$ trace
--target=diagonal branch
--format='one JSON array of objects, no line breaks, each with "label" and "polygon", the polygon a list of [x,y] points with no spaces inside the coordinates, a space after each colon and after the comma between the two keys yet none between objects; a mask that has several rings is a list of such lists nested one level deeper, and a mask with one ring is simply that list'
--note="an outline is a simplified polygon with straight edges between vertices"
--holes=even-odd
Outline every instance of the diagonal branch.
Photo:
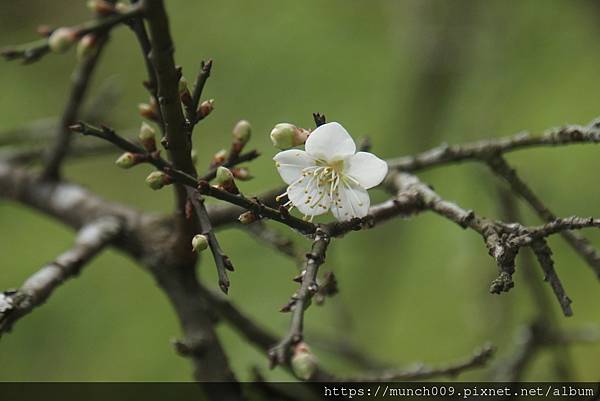
[{"label": "diagonal branch", "polygon": [[[486,159],[487,165],[491,168],[493,172],[507,181],[513,192],[521,196],[535,211],[541,219],[547,222],[551,222],[557,220],[556,215],[550,211],[544,203],[517,174],[515,169],[512,168],[501,155],[498,154]],[[600,279],[600,253],[590,244],[588,240],[579,234],[568,230],[561,227],[560,234],[571,246],[588,264]]]},{"label": "diagonal branch", "polygon": [[72,248],[59,256],[52,262],[45,266],[29,278],[25,282],[18,290],[0,293],[0,334],[10,331],[16,321],[28,314],[35,308],[43,304],[49,297],[64,281],[77,275],[86,264],[103,249],[111,243],[120,232],[121,224],[118,220],[112,217],[104,217],[83,227],[79,232]]},{"label": "diagonal branch", "polygon": [[93,54],[79,62],[74,71],[72,77],[72,86],[68,101],[61,117],[55,141],[46,158],[46,163],[42,175],[42,179],[56,180],[60,178],[60,168],[69,150],[72,136],[72,132],[69,128],[77,119],[81,108],[94,71],[107,40],[107,36],[103,34],[98,40],[97,49]]},{"label": "diagonal branch", "polygon": [[188,198],[192,204],[195,211],[198,222],[201,229],[201,233],[207,237],[210,249],[214,259],[217,270],[219,287],[223,292],[227,294],[230,284],[227,274],[227,270],[233,271],[234,269],[232,264],[229,258],[222,250],[212,227],[208,213],[204,204],[204,199],[200,196],[198,192],[188,187],[186,187]]},{"label": "diagonal branch", "polygon": [[302,275],[302,280],[300,288],[292,297],[289,308],[292,312],[292,317],[290,327],[285,337],[275,346],[268,352],[272,367],[286,364],[290,361],[292,347],[302,341],[303,337],[304,312],[309,306],[313,295],[318,291],[317,276],[320,265],[325,262],[326,252],[330,242],[330,234],[326,228],[320,227],[316,230],[314,241],[310,252],[306,254],[306,259]]}]

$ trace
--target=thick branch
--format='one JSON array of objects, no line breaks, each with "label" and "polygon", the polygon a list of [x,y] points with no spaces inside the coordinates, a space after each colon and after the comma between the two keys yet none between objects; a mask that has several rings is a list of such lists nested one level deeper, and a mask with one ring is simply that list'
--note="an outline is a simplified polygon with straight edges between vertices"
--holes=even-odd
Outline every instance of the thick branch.
[{"label": "thick branch", "polygon": [[6,291],[0,294],[0,335],[10,330],[17,320],[28,314],[35,308],[44,303],[49,297],[63,282],[79,273],[84,266],[90,262],[92,258],[108,245],[120,232],[121,223],[113,217],[105,217],[83,227],[79,232],[75,240],[74,246],[26,280],[24,284],[16,291]]}]

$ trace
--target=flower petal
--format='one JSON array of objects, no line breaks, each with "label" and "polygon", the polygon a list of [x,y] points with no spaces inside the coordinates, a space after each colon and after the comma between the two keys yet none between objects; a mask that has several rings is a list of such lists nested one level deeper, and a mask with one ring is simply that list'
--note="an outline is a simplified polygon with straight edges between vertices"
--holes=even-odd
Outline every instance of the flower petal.
[{"label": "flower petal", "polygon": [[387,174],[388,170],[388,166],[386,162],[371,153],[365,152],[358,152],[344,161],[344,174],[354,178],[363,188],[368,189],[376,186],[381,183]]},{"label": "flower petal", "polygon": [[291,184],[302,176],[302,170],[315,164],[314,158],[308,155],[305,151],[296,149],[281,151],[272,159],[275,160],[277,169],[281,177],[287,184]]},{"label": "flower petal", "polygon": [[302,178],[288,187],[287,192],[288,198],[297,209],[306,216],[316,216],[327,212],[331,206],[331,200],[327,188],[318,184],[319,180],[310,172],[311,174]]},{"label": "flower petal", "polygon": [[331,206],[331,210],[333,214],[338,221],[345,221],[354,218],[361,218],[367,215],[370,205],[370,199],[366,190],[359,185],[349,180],[342,180],[334,196],[333,202]]},{"label": "flower petal", "polygon": [[333,161],[343,159],[354,154],[356,150],[356,146],[352,138],[346,130],[338,122],[330,122],[322,125],[315,129],[309,136],[305,144],[305,149],[308,154],[316,158],[322,159],[326,161]]}]

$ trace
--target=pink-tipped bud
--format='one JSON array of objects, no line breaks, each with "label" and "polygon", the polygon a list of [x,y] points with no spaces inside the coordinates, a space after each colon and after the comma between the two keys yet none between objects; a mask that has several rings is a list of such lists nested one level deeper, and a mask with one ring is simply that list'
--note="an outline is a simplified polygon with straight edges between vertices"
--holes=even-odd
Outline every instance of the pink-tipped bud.
[{"label": "pink-tipped bud", "polygon": [[62,53],[68,50],[74,43],[77,39],[77,33],[73,28],[62,27],[55,30],[50,36],[48,40],[48,43],[50,50],[56,53]]},{"label": "pink-tipped bud", "polygon": [[274,146],[282,150],[288,149],[297,146],[304,144],[310,133],[309,131],[288,123],[278,123],[273,129],[270,134],[270,137]]},{"label": "pink-tipped bud", "polygon": [[103,0],[89,0],[87,3],[87,7],[93,12],[101,16],[106,16],[111,14],[115,12],[115,6],[111,3],[107,1]]},{"label": "pink-tipped bud", "polygon": [[141,144],[147,152],[152,152],[156,151],[156,139],[155,137],[156,133],[153,127],[146,122],[142,122],[142,123],[138,137]]},{"label": "pink-tipped bud", "polygon": [[209,115],[214,109],[214,99],[210,99],[202,102],[201,103],[198,107],[197,112],[197,120],[201,120]]},{"label": "pink-tipped bud", "polygon": [[238,221],[242,224],[249,224],[258,220],[258,219],[255,213],[251,211],[247,211],[238,216]]},{"label": "pink-tipped bud", "polygon": [[300,380],[310,380],[317,370],[318,368],[318,361],[305,342],[300,342],[295,346],[291,362],[291,366],[294,373]]},{"label": "pink-tipped bud", "polygon": [[79,60],[83,60],[94,55],[98,49],[97,43],[97,39],[96,35],[92,34],[85,34],[79,41],[77,45],[76,52],[77,57]]},{"label": "pink-tipped bud", "polygon": [[218,166],[222,164],[223,164],[227,157],[227,150],[223,149],[220,150],[214,154],[211,162],[211,166]]},{"label": "pink-tipped bud", "polygon": [[241,181],[247,181],[253,178],[253,177],[248,169],[243,167],[235,167],[230,170],[235,178]]},{"label": "pink-tipped bud", "polygon": [[242,145],[247,144],[250,139],[251,135],[251,126],[249,122],[245,120],[241,120],[234,126],[233,133],[234,141]]},{"label": "pink-tipped bud", "polygon": [[130,168],[134,166],[139,163],[139,161],[135,154],[128,152],[126,152],[121,155],[115,162],[116,165],[121,168],[126,169]]},{"label": "pink-tipped bud", "polygon": [[139,103],[138,106],[139,113],[142,117],[152,121],[158,121],[158,114],[156,108],[151,105],[152,104],[143,103]]}]

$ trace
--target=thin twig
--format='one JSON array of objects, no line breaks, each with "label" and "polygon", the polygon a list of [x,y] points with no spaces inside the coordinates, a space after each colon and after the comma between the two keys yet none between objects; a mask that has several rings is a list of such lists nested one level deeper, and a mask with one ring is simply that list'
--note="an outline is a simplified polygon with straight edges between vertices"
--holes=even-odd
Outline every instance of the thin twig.
[{"label": "thin twig", "polygon": [[289,330],[283,339],[269,351],[269,355],[271,367],[287,364],[291,356],[291,351],[292,347],[303,339],[303,331],[304,315],[305,311],[308,307],[313,296],[318,291],[317,276],[319,268],[325,260],[326,252],[330,242],[330,235],[324,227],[319,227],[316,231],[314,241],[310,252],[306,254],[306,259],[300,288],[292,297],[289,308],[292,312],[292,316]]}]

